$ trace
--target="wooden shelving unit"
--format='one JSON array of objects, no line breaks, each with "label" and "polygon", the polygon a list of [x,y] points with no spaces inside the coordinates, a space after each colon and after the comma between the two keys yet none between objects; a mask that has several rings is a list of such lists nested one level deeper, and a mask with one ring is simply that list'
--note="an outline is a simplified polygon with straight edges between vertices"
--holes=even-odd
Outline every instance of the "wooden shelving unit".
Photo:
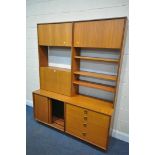
[{"label": "wooden shelving unit", "polygon": [[[34,116],[36,120],[56,129],[60,130],[98,147],[107,151],[109,138],[112,125],[113,115],[115,108],[115,103],[117,102],[117,98],[123,53],[126,22],[127,20],[125,16],[121,18],[104,19],[88,21],[84,21],[57,23],[37,24],[38,38],[39,71],[40,75],[40,89],[33,92]],[[48,46],[51,46],[65,48],[67,47],[71,49],[71,69],[64,69],[56,67],[48,67]],[[117,65],[117,74],[113,72],[111,76],[102,72],[92,72],[80,70],[81,59],[83,61],[90,61],[97,64]],[[108,92],[115,96],[113,101],[81,95],[79,91],[79,86],[97,89],[103,91],[103,93]],[[88,49],[90,50],[101,49],[100,52],[104,52],[105,50],[120,54],[118,59],[94,56],[88,56],[86,51],[83,57],[81,54],[82,49]],[[90,76],[89,81],[81,80],[81,76],[86,78]],[[95,78],[100,82],[93,82]],[[101,84],[103,83],[109,83],[107,84]]]},{"label": "wooden shelving unit", "polygon": [[79,85],[93,88],[98,89],[105,91],[111,92],[114,93],[115,91],[115,87],[107,85],[99,84],[94,83],[80,80],[81,81],[75,81],[72,83]]},{"label": "wooden shelving unit", "polygon": [[85,60],[94,61],[98,61],[112,63],[119,63],[119,59],[112,59],[104,58],[94,57],[80,56],[75,56],[76,59]]}]

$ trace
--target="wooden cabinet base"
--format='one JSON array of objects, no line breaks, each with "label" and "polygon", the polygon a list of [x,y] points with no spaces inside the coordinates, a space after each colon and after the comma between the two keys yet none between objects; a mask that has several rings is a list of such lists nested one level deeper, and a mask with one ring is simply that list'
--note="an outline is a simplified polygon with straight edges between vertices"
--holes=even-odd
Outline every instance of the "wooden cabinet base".
[{"label": "wooden cabinet base", "polygon": [[[102,149],[107,150],[108,144],[109,132],[110,126],[111,116],[95,111],[90,110],[90,109],[78,106],[78,104],[73,104],[51,98],[33,93],[34,105],[34,116],[36,120],[49,126],[55,128],[59,130],[67,133],[80,139],[96,146]],[[60,110],[58,111],[56,110],[60,109],[60,105],[59,107],[57,107],[59,103],[60,104],[63,109],[62,111],[63,115],[60,114]],[[58,114],[55,113],[58,112]]]}]

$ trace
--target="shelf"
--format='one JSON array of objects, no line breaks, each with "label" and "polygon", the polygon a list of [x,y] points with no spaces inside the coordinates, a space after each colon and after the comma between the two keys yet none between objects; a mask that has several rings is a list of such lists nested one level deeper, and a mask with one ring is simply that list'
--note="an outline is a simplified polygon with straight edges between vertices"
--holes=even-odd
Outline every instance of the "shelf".
[{"label": "shelf", "polygon": [[53,122],[59,125],[64,127],[64,119],[54,116],[53,117]]},{"label": "shelf", "polygon": [[100,61],[112,63],[117,63],[120,61],[117,59],[111,59],[105,58],[93,57],[79,56],[75,56],[76,59],[88,60],[93,61]]},{"label": "shelf", "polygon": [[54,122],[55,123],[49,124],[48,125],[62,131],[64,131],[64,127]]},{"label": "shelf", "polygon": [[115,91],[115,87],[101,84],[98,84],[90,82],[79,80],[81,81],[75,81],[72,83],[79,85],[93,88],[102,90],[114,93]]},{"label": "shelf", "polygon": [[116,81],[117,77],[118,76],[113,75],[109,75],[105,74],[96,73],[84,71],[77,71],[75,72],[74,73],[74,74],[84,76],[92,77],[102,79],[113,81]]},{"label": "shelf", "polygon": [[[93,97],[89,97],[82,95],[76,95],[71,97],[67,96],[52,92],[40,89],[35,91],[32,93],[36,94],[51,98],[52,99],[54,99],[59,100],[64,102],[64,104],[66,103],[74,105],[80,107],[84,108],[97,112],[102,113],[107,115],[112,116],[114,110],[113,107],[113,102],[108,101],[94,98]],[[55,124],[58,126],[58,124],[54,123]]]}]

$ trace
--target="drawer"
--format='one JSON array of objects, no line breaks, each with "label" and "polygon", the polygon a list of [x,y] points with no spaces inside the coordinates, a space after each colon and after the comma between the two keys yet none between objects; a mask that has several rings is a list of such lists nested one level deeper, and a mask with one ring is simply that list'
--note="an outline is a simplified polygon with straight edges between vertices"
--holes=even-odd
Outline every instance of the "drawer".
[{"label": "drawer", "polygon": [[84,118],[88,118],[87,117],[85,113],[85,110],[81,108],[79,108],[75,106],[69,105],[71,104],[66,104],[66,132],[67,132],[78,137],[82,139],[85,139],[87,130],[87,119]]},{"label": "drawer", "polygon": [[110,117],[103,114],[102,114],[88,110],[68,104],[66,104],[66,132],[67,132],[80,138],[91,143],[100,147],[106,149],[107,145],[108,137],[109,133]]}]

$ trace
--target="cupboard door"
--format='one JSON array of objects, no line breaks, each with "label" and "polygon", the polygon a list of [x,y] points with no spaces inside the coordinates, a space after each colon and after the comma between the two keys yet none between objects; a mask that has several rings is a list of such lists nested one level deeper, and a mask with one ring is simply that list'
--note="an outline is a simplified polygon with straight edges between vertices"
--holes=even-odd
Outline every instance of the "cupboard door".
[{"label": "cupboard door", "polygon": [[42,25],[38,25],[38,41],[39,45],[42,45],[49,46],[54,44],[53,35],[54,37],[53,26],[54,25],[48,24],[44,24]]},{"label": "cupboard door", "polygon": [[34,96],[34,113],[35,119],[36,119],[42,122],[48,123],[48,119],[49,115],[48,110],[48,98],[46,97],[34,94],[33,98]]},{"label": "cupboard door", "polygon": [[54,38],[53,36],[54,41],[54,45],[57,46],[71,46],[72,34],[72,24],[70,23],[64,23],[60,24],[53,24],[54,26]]},{"label": "cupboard door", "polygon": [[104,48],[111,48],[120,49],[121,47],[123,37],[123,33],[124,29],[125,19],[116,19],[112,20],[107,20],[97,21],[83,22],[79,22],[75,23],[74,28],[74,46],[77,47],[85,47]]},{"label": "cupboard door", "polygon": [[112,119],[108,116],[103,114],[101,114],[91,111],[89,111],[88,117],[87,136],[87,140],[92,143],[96,145],[101,147],[102,148],[106,149],[107,147],[109,135],[110,119]]}]

